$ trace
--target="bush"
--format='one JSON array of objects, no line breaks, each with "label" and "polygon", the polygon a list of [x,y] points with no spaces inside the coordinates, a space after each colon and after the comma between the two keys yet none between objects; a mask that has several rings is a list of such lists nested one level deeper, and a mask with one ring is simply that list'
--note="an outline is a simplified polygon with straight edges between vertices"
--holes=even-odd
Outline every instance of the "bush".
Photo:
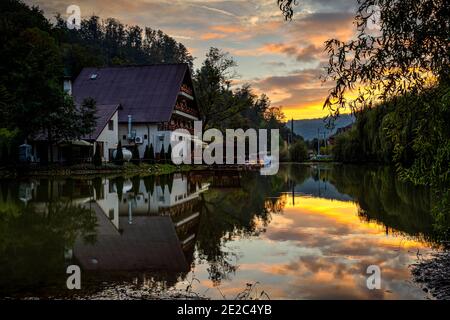
[{"label": "bush", "polygon": [[151,162],[150,161],[149,145],[148,147],[148,144],[145,148],[143,157],[143,161],[147,163]]},{"label": "bush", "polygon": [[114,158],[114,162],[118,165],[123,165],[124,161],[122,149],[122,145],[120,140],[117,147],[116,157]]},{"label": "bush", "polygon": [[96,141],[95,146],[95,152],[93,158],[93,164],[97,167],[101,166],[102,164],[102,156],[101,156],[99,144]]},{"label": "bush", "polygon": [[170,143],[169,145],[166,157],[166,163],[171,164],[172,164],[172,148]]},{"label": "bush", "polygon": [[339,135],[335,139],[335,143],[333,147],[333,157],[335,161],[347,163],[356,163],[364,161],[366,157],[362,152],[362,149],[360,141],[358,138],[356,129],[351,129],[351,130]]},{"label": "bush", "polygon": [[151,146],[147,145],[147,146],[144,153],[144,160],[146,163],[153,164],[155,163],[155,158],[154,149],[152,144],[149,145]]},{"label": "bush", "polygon": [[150,144],[149,153],[149,163],[153,164],[154,162],[155,164],[155,156],[154,149],[152,144]]},{"label": "bush", "polygon": [[138,147],[135,145],[134,147],[133,145],[132,152],[132,157],[131,162],[134,164],[139,165],[140,161],[140,156]]},{"label": "bush", "polygon": [[161,148],[160,155],[160,160],[159,158],[160,163],[166,163],[166,155],[164,145],[163,143]]},{"label": "bush", "polygon": [[308,151],[305,142],[301,140],[298,140],[290,146],[289,151],[290,161],[295,162],[302,162],[308,160]]}]

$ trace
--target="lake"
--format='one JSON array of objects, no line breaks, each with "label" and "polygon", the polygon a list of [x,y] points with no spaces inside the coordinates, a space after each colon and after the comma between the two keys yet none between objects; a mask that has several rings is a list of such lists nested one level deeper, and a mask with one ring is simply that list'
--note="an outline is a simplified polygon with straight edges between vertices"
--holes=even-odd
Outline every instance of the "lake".
[{"label": "lake", "polygon": [[[113,176],[92,178],[48,179],[37,178],[0,181],[0,298],[125,298],[183,297],[277,299],[423,299],[428,297],[412,280],[410,265],[430,254],[435,246],[429,191],[397,181],[391,168],[314,164],[310,165],[283,165],[276,176],[265,177],[256,172],[218,172],[214,174],[198,172],[146,178]],[[81,267],[81,290],[68,291],[66,269],[70,264]],[[381,272],[381,289],[369,290],[367,267],[377,265]]]}]

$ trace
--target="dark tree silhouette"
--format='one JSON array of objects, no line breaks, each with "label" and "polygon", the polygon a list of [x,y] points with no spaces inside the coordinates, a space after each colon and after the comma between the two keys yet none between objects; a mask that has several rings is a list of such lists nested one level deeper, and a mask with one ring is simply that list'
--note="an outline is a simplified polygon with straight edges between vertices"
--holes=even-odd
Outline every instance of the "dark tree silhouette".
[{"label": "dark tree silhouette", "polygon": [[166,154],[164,146],[164,144],[162,144],[162,145],[159,156],[159,162],[162,163],[166,163]]},{"label": "dark tree silhouette", "polygon": [[119,165],[121,165],[125,162],[124,161],[122,149],[122,145],[120,140],[118,143],[116,154],[114,160],[115,163]]},{"label": "dark tree silhouette", "polygon": [[95,152],[93,158],[93,164],[96,166],[101,166],[102,164],[102,156],[101,156],[99,144],[96,141],[95,146]]},{"label": "dark tree silhouette", "polygon": [[149,159],[150,163],[154,163],[155,161],[155,156],[154,149],[152,144],[150,144],[149,151]]},{"label": "dark tree silhouette", "polygon": [[132,158],[131,162],[134,164],[138,165],[140,162],[140,156],[138,147],[135,145],[132,149]]},{"label": "dark tree silhouette", "polygon": [[[341,110],[349,106],[353,112],[369,107],[381,101],[385,101],[400,95],[419,93],[429,86],[431,79],[438,83],[449,82],[450,76],[450,48],[449,44],[450,34],[450,3],[446,0],[359,0],[355,21],[358,33],[356,38],[347,42],[342,42],[336,39],[331,39],[326,42],[326,50],[329,55],[329,63],[325,80],[332,80],[335,84],[324,104],[334,116],[338,116]],[[353,91],[358,93],[356,99],[348,98],[348,93]]]}]

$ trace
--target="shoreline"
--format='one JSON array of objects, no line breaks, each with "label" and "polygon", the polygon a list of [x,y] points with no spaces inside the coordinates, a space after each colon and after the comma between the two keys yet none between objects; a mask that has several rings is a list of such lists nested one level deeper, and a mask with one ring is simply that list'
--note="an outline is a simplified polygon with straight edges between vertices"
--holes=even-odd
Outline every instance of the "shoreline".
[{"label": "shoreline", "polygon": [[450,252],[446,249],[445,251],[434,253],[430,258],[424,259],[412,265],[412,269],[411,272],[415,282],[421,286],[423,291],[435,299],[440,300],[450,300],[450,284],[448,276],[450,272]]},{"label": "shoreline", "polygon": [[[187,164],[178,165],[170,164],[154,164],[142,163],[138,164],[126,163],[122,165],[118,165],[111,163],[105,163],[101,166],[95,166],[92,164],[78,164],[70,166],[55,164],[44,166],[17,166],[0,168],[0,179],[9,179],[33,177],[66,177],[73,176],[77,177],[84,176],[92,177],[110,175],[116,175],[120,174],[124,175],[155,176],[184,172],[197,171],[205,170],[206,171],[222,170],[209,165]],[[308,160],[303,162],[280,162],[280,165],[347,165],[345,162]],[[364,166],[368,164],[349,164],[349,165]]]},{"label": "shoreline", "polygon": [[135,164],[127,163],[121,166],[109,163],[96,168],[93,164],[66,166],[56,165],[37,167],[24,167],[4,168],[0,169],[0,179],[9,179],[33,177],[68,177],[73,176],[77,177],[84,176],[92,177],[110,175],[123,175],[156,176],[168,174],[201,170],[206,167],[202,165],[184,165],[162,164],[148,164],[142,163],[137,165]]}]

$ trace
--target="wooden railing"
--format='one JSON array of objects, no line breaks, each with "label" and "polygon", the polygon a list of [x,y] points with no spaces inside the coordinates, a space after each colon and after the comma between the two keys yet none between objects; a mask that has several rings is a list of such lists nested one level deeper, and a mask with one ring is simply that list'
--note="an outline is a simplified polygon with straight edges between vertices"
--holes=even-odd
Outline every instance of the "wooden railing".
[{"label": "wooden railing", "polygon": [[176,104],[175,109],[182,112],[192,115],[196,117],[199,117],[199,113],[195,109],[188,107],[185,101],[178,101]]},{"label": "wooden railing", "polygon": [[186,126],[173,124],[163,124],[158,127],[159,132],[160,131],[174,131],[178,129],[182,129],[186,130],[192,134],[193,136],[194,132],[194,129]]},{"label": "wooden railing", "polygon": [[185,84],[182,84],[181,88],[181,92],[183,92],[191,96],[193,96],[193,92],[192,89]]}]

